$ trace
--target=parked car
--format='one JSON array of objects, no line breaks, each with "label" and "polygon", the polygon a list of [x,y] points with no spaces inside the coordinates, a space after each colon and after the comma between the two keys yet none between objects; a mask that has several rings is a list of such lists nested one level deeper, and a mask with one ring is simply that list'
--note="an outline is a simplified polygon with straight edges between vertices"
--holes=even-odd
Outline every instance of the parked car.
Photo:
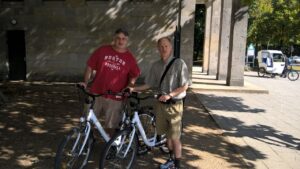
[{"label": "parked car", "polygon": [[296,64],[300,64],[300,56],[292,56],[291,59],[291,63]]}]

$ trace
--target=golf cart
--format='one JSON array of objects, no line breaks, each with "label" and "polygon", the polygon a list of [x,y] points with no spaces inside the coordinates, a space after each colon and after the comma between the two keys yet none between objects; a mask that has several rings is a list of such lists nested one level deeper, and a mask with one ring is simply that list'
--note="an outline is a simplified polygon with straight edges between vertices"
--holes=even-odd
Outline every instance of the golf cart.
[{"label": "golf cart", "polygon": [[257,61],[258,59],[258,68],[259,66],[258,72],[258,76],[262,77],[266,75],[266,74],[270,74],[272,78],[273,77],[276,75],[280,74],[283,72],[285,65],[285,60],[286,58],[282,52],[278,50],[262,50],[258,52]]}]

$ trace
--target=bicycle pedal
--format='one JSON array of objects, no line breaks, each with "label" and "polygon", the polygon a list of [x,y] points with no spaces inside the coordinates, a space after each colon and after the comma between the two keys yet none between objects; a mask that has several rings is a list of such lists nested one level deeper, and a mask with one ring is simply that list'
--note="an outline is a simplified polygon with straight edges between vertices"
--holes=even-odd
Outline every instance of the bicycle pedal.
[{"label": "bicycle pedal", "polygon": [[136,154],[140,155],[143,155],[149,152],[149,148],[145,146],[140,147],[138,149],[138,153]]}]

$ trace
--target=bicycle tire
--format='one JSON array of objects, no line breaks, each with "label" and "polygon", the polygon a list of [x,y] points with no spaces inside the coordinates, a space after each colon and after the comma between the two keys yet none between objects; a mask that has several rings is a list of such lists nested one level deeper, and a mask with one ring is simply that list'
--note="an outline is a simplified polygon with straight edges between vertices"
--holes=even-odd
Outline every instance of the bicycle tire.
[{"label": "bicycle tire", "polygon": [[[128,169],[132,168],[133,164],[134,164],[137,152],[138,142],[136,134],[131,132],[133,131],[129,127],[128,129],[122,130],[116,133],[115,134],[105,146],[102,152],[101,152],[99,164],[99,169],[113,169],[111,168],[118,169]],[[126,151],[126,150],[130,145],[127,155],[124,156],[126,157],[122,157]],[[128,145],[128,144],[131,138],[132,138],[132,143]],[[132,137],[132,133],[133,135],[133,139]]]},{"label": "bicycle tire", "polygon": [[[55,159],[55,169],[84,169],[89,159],[91,151],[92,150],[93,138],[89,136],[87,142],[84,147],[82,154],[78,155],[79,152],[81,148],[82,143],[85,138],[85,134],[81,132],[80,132],[78,128],[74,128],[69,134],[65,136],[58,148]],[[79,139],[76,145],[75,146],[76,140],[78,137]],[[71,151],[74,146],[74,152]]]},{"label": "bicycle tire", "polygon": [[298,72],[294,70],[290,70],[287,75],[287,76],[290,81],[294,81],[298,80],[299,77],[299,73]]},{"label": "bicycle tire", "polygon": [[264,77],[266,73],[266,72],[265,68],[261,67],[258,69],[258,76],[260,77]]},{"label": "bicycle tire", "polygon": [[[139,112],[139,117],[145,132],[147,138],[152,138],[156,136],[156,140],[158,140],[158,136],[156,130],[156,126],[155,115],[149,111],[144,111],[140,113]],[[150,149],[145,145],[139,134],[138,136],[139,144],[139,148],[138,155],[142,155],[147,153]],[[160,146],[159,147],[160,151],[165,154],[168,154],[169,152],[166,142]],[[160,136],[160,140],[162,140],[166,139],[166,135],[164,134]]]},{"label": "bicycle tire", "polygon": [[[152,138],[156,136],[157,135],[156,131],[155,120],[155,115],[152,113],[148,111],[144,111],[138,114],[138,115],[142,125],[144,129],[145,134],[147,138]],[[138,132],[138,142],[139,144],[138,149],[138,153],[136,154],[141,155],[146,154],[150,149],[145,145],[143,140],[140,134]]]}]

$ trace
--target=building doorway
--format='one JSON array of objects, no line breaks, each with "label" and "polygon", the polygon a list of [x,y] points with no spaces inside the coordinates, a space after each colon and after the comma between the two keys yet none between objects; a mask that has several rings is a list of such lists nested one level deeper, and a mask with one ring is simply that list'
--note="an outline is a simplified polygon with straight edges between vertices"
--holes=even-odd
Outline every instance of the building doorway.
[{"label": "building doorway", "polygon": [[23,30],[10,30],[6,32],[8,51],[9,73],[9,80],[26,80],[26,60],[25,41],[25,31]]},{"label": "building doorway", "polygon": [[195,18],[194,37],[194,44],[193,61],[193,65],[198,66],[202,66],[203,58],[203,50],[204,42],[205,24],[205,18],[206,8],[204,4],[196,4],[195,14]]}]

